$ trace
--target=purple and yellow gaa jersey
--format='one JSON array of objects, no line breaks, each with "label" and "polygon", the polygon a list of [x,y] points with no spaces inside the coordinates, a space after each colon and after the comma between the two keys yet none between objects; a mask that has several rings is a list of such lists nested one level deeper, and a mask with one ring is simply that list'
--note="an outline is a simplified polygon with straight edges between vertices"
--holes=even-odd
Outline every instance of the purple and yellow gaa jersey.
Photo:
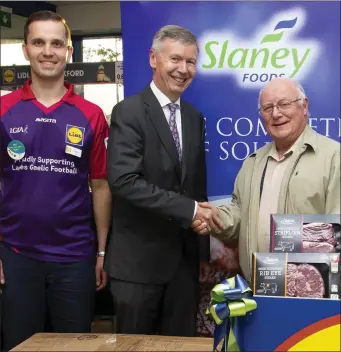
[{"label": "purple and yellow gaa jersey", "polygon": [[1,183],[0,198],[0,234],[2,242],[17,252],[35,259],[43,261],[72,262],[87,259],[94,255],[95,245],[95,230],[93,224],[92,199],[89,190],[89,179],[106,179],[106,147],[109,128],[103,113],[99,107],[74,93],[72,86],[66,83],[67,92],[59,102],[48,108],[37,101],[30,87],[31,81],[27,81],[23,88],[1,97],[0,134],[0,179]]}]

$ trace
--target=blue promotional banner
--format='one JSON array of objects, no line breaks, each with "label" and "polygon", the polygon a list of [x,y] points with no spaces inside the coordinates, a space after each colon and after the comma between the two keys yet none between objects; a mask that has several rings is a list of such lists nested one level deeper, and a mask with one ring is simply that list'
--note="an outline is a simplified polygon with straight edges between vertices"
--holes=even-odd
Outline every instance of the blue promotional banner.
[{"label": "blue promotional banner", "polygon": [[143,89],[151,80],[152,72],[150,68],[148,55],[153,36],[158,29],[167,24],[174,24],[186,27],[196,35],[199,41],[200,57],[197,68],[197,75],[189,89],[185,92],[184,97],[201,111],[207,119],[207,143],[208,193],[211,199],[229,198],[232,192],[235,178],[245,158],[250,154],[270,140],[267,135],[258,112],[258,94],[263,85],[272,78],[284,76],[296,79],[303,85],[310,102],[310,125],[319,132],[337,140],[340,140],[340,2],[180,2],[121,2],[121,11],[123,39],[125,96],[129,96]]},{"label": "blue promotional banner", "polygon": [[[152,81],[152,71],[149,65],[149,52],[154,34],[164,25],[173,24],[182,26],[192,31],[197,37],[200,51],[196,77],[183,97],[203,113],[206,119],[206,144],[209,200],[219,205],[230,201],[235,179],[246,157],[271,140],[267,134],[258,111],[259,93],[265,83],[276,77],[290,77],[302,84],[309,100],[309,125],[320,133],[338,141],[341,135],[340,116],[340,2],[295,2],[277,1],[252,2],[240,1],[231,2],[191,1],[143,2],[121,2],[121,17],[123,41],[125,97],[138,93]],[[198,314],[198,333],[203,336],[212,336],[213,326],[205,313],[210,298],[209,293],[214,284],[238,272],[238,251],[236,247],[228,247],[211,237],[211,263],[202,272],[201,308]]]}]

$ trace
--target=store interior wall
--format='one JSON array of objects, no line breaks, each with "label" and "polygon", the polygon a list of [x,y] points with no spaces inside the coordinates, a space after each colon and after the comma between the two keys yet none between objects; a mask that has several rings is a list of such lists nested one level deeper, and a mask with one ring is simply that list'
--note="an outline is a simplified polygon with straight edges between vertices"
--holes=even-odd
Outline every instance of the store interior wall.
[{"label": "store interior wall", "polygon": [[[57,1],[49,3],[55,5],[56,12],[66,19],[73,35],[92,35],[101,34],[99,35],[110,34],[114,35],[121,34],[120,3],[117,1],[104,2],[100,1],[88,2],[76,1],[60,2]],[[16,14],[13,10],[12,17],[12,27],[10,28],[0,27],[1,42],[10,39],[23,39],[23,29],[27,17]],[[0,2],[0,6],[4,6],[4,2]],[[7,1],[5,5],[10,5]]]},{"label": "store interior wall", "polygon": [[73,35],[85,35],[106,34],[121,34],[120,4],[118,1],[104,2],[95,2],[78,4],[77,1],[73,1],[68,4],[58,5],[58,1],[56,1],[56,12],[66,19]]},{"label": "store interior wall", "polygon": [[0,27],[1,42],[8,40],[17,39],[22,39],[23,37],[23,29],[27,18],[19,15],[12,14],[12,27],[10,28]]}]

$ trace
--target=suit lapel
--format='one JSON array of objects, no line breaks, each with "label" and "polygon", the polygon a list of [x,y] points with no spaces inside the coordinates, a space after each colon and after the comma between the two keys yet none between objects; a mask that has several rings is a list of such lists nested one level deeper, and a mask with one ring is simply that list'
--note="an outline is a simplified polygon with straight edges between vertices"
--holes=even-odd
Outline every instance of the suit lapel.
[{"label": "suit lapel", "polygon": [[172,161],[174,162],[176,171],[180,179],[181,174],[180,165],[178,157],[178,154],[173,137],[161,106],[151,89],[148,86],[142,93],[143,99],[145,103],[146,111],[147,114],[151,120],[158,134],[160,139],[169,155]]},{"label": "suit lapel", "polygon": [[191,135],[191,128],[190,117],[188,114],[185,103],[181,101],[181,114],[182,136],[182,165],[181,184],[183,183],[186,175],[188,164],[188,162],[191,140],[190,141]]}]

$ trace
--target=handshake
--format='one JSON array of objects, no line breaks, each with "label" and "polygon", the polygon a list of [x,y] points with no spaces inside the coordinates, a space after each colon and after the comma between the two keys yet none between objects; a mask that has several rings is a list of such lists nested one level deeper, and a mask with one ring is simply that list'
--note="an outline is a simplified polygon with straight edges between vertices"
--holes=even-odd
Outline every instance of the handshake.
[{"label": "handshake", "polygon": [[219,217],[219,212],[218,208],[206,202],[202,203],[198,203],[198,205],[196,213],[191,226],[194,231],[202,235],[209,234],[212,230],[217,228],[224,231],[224,226]]}]

